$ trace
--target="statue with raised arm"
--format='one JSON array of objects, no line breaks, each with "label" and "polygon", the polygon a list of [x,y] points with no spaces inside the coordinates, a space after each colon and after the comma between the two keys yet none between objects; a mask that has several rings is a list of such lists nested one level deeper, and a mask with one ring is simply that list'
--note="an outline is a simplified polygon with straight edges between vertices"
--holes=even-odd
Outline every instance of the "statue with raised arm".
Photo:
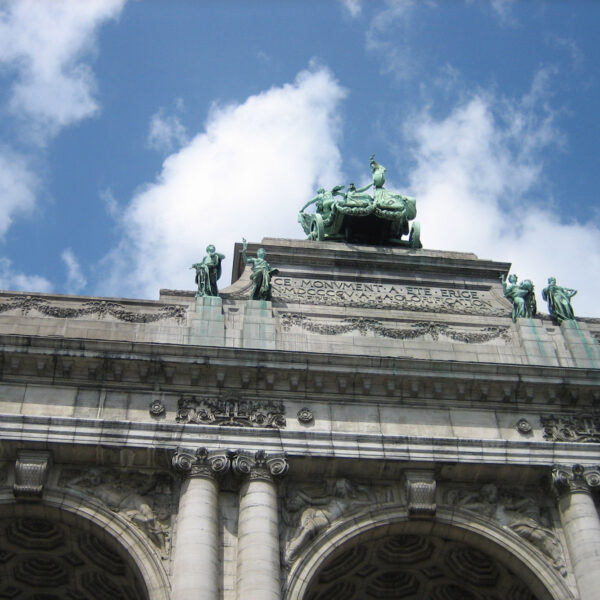
[{"label": "statue with raised arm", "polygon": [[221,263],[225,257],[223,254],[217,253],[214,245],[210,244],[206,249],[207,254],[200,263],[193,264],[191,268],[196,270],[195,282],[199,285],[195,298],[207,296],[219,296],[217,281],[220,277],[222,272]]},{"label": "statue with raised arm", "polygon": [[391,192],[384,187],[386,168],[375,160],[374,154],[370,158],[370,165],[373,177],[375,210],[375,214],[382,218],[404,221],[403,233],[408,233],[408,221],[416,217],[416,199]]},{"label": "statue with raised arm", "polygon": [[518,318],[526,317],[531,318],[535,317],[537,310],[537,304],[535,298],[533,283],[529,279],[524,280],[517,284],[517,276],[514,274],[509,275],[507,284],[506,274],[502,274],[500,277],[503,287],[504,295],[513,305],[512,312],[512,318],[515,323]]},{"label": "statue with raised arm", "polygon": [[542,290],[542,298],[548,303],[548,309],[552,318],[559,324],[566,320],[575,320],[575,315],[571,303],[571,298],[577,294],[577,290],[562,287],[557,285],[555,276],[548,279],[548,286]]},{"label": "statue with raised arm", "polygon": [[278,269],[272,269],[266,259],[267,252],[264,248],[257,249],[257,258],[247,257],[247,242],[243,237],[242,257],[245,263],[251,266],[252,270],[251,279],[253,286],[250,299],[257,300],[271,300],[272,293],[271,276],[278,274]]}]

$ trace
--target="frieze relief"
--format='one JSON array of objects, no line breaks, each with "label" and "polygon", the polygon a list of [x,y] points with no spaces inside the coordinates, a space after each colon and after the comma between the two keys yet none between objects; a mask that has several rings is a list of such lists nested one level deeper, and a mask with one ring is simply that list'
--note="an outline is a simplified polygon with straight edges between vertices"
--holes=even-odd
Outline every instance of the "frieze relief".
[{"label": "frieze relief", "polygon": [[52,302],[42,298],[30,296],[13,298],[0,298],[0,313],[16,310],[20,310],[22,314],[27,316],[32,310],[48,317],[71,319],[94,315],[101,319],[107,316],[113,317],[121,321],[133,323],[149,323],[167,319],[176,319],[179,323],[185,319],[186,307],[181,305],[164,305],[154,312],[139,312],[128,310],[122,305],[115,302],[96,300],[81,303],[75,308]]},{"label": "frieze relief", "polygon": [[304,315],[289,313],[281,313],[281,323],[283,331],[289,331],[294,327],[299,327],[308,332],[323,335],[340,335],[356,331],[363,337],[369,333],[387,338],[407,340],[414,339],[428,335],[435,341],[439,340],[440,336],[446,337],[456,342],[463,343],[485,343],[495,339],[500,339],[505,342],[510,342],[511,338],[508,327],[491,326],[477,329],[459,329],[443,323],[423,322],[412,323],[409,327],[402,328],[396,327],[386,327],[379,320],[362,318],[350,318],[335,322],[328,322],[311,319]]},{"label": "frieze relief", "polygon": [[354,510],[369,506],[372,507],[393,501],[394,492],[392,486],[378,486],[366,485],[346,479],[336,479],[301,485],[296,483],[283,487],[282,515],[282,530],[281,537],[282,561],[285,566],[290,566],[305,546],[322,531],[344,515]]},{"label": "frieze relief", "polygon": [[270,400],[255,400],[240,398],[235,393],[227,392],[219,397],[182,396],[179,400],[176,421],[182,423],[188,423],[225,426],[273,428],[278,429],[286,427],[285,410],[282,402]]},{"label": "frieze relief", "polygon": [[544,438],[548,440],[567,442],[585,442],[600,443],[600,414],[580,413],[576,415],[544,416],[540,417]]},{"label": "frieze relief", "polygon": [[171,475],[167,473],[146,474],[139,471],[127,472],[100,467],[85,469],[63,469],[59,479],[59,485],[97,499],[113,512],[118,513],[145,533],[160,553],[162,558],[168,558],[171,546],[171,516],[174,512],[173,483]]},{"label": "frieze relief", "polygon": [[446,503],[494,520],[501,526],[513,532],[534,546],[550,559],[555,569],[565,578],[567,572],[565,558],[560,541],[553,531],[550,517],[547,510],[542,509],[542,499],[528,495],[518,490],[512,489],[498,488],[495,484],[491,483],[482,486],[478,489],[471,489],[459,488],[448,490],[445,495]]},{"label": "frieze relief", "polygon": [[418,286],[394,285],[313,279],[272,277],[273,299],[296,303],[367,308],[405,310],[423,312],[448,313],[499,316],[508,316],[509,308],[494,297],[490,291]]}]

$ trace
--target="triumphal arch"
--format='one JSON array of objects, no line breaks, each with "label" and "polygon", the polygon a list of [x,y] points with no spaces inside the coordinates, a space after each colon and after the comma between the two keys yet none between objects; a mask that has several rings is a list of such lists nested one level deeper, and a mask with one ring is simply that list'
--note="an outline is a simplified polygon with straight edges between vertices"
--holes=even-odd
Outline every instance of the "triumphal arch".
[{"label": "triumphal arch", "polygon": [[[194,265],[198,290],[161,290],[159,301],[0,292],[0,599],[33,600],[385,600],[597,600],[600,596],[600,524],[597,492],[600,488],[600,320],[582,318],[567,310],[574,292],[551,282],[544,290],[551,312],[539,311],[531,292],[537,282],[506,279],[511,265],[467,254],[423,249],[411,200],[385,191],[381,165],[374,163],[374,188],[319,190],[313,211],[299,216],[309,240],[265,239],[259,244],[238,243],[228,259],[209,245],[205,259]],[[233,285],[219,291],[217,281],[224,260],[233,265]],[[391,221],[379,229],[377,219]]]}]

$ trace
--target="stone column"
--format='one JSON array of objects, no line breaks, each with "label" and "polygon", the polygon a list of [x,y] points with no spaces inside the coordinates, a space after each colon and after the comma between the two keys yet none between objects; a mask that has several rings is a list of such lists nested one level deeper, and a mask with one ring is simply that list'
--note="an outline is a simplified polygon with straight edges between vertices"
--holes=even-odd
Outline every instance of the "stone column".
[{"label": "stone column", "polygon": [[591,492],[591,488],[600,488],[600,470],[576,465],[571,467],[555,465],[552,472],[554,487],[558,494],[558,508],[581,600],[597,600],[600,588],[600,519]]},{"label": "stone column", "polygon": [[288,465],[284,455],[266,455],[262,450],[254,454],[240,452],[233,461],[233,471],[246,478],[240,490],[237,561],[236,596],[238,600],[279,600],[281,596],[279,532],[278,521],[278,496],[275,478],[283,476],[287,471]]},{"label": "stone column", "polygon": [[174,468],[185,476],[180,495],[173,563],[172,600],[216,600],[219,596],[219,581],[218,488],[217,475],[226,472],[231,464],[226,452],[219,451],[210,451],[203,448],[194,451],[179,449],[173,457],[172,462]]}]

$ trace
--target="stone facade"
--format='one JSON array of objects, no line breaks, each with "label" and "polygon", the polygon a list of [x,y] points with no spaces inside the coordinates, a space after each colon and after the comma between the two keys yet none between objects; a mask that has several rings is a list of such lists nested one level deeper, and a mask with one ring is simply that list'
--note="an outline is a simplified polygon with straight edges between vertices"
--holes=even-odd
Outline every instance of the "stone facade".
[{"label": "stone facade", "polygon": [[236,244],[233,284],[217,298],[196,298],[193,291],[162,290],[159,302],[0,292],[0,598],[186,600],[350,600],[374,598],[453,600],[596,600],[600,586],[600,525],[597,492],[600,487],[600,320],[582,318],[557,325],[544,315],[514,323],[498,277],[511,266],[463,253],[265,239],[270,264],[278,269],[271,302],[247,300],[251,283]]}]

